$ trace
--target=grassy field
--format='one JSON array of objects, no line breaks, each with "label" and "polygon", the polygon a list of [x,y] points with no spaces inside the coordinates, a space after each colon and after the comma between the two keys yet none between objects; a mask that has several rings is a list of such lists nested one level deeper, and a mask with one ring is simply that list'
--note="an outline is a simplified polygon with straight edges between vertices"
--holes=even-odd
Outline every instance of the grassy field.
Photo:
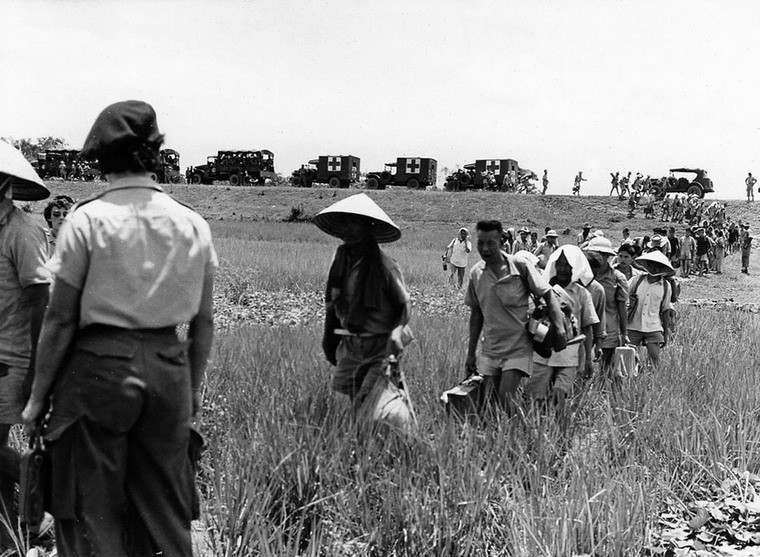
[{"label": "grassy field", "polygon": [[[409,443],[360,441],[349,419],[347,401],[329,391],[331,368],[321,354],[320,294],[337,241],[308,224],[280,222],[297,206],[310,215],[352,191],[174,186],[175,194],[199,208],[210,220],[221,262],[216,298],[219,311],[245,307],[247,318],[221,321],[205,388],[203,426],[209,442],[201,479],[209,555],[438,556],[623,556],[646,555],[655,542],[660,514],[674,506],[688,511],[703,487],[718,485],[746,470],[757,473],[760,463],[760,433],[756,356],[760,348],[758,315],[746,312],[681,307],[677,337],[665,351],[660,369],[629,380],[620,394],[613,395],[599,377],[579,388],[573,399],[573,416],[567,435],[560,434],[552,417],[525,403],[520,418],[494,421],[483,428],[465,427],[448,419],[437,397],[462,379],[467,337],[467,314],[459,295],[447,287],[439,256],[459,225],[470,226],[480,218],[497,217],[510,224],[576,230],[585,221],[616,231],[624,225],[644,232],[652,223],[624,217],[624,204],[605,198],[534,197],[502,194],[388,191],[371,194],[403,228],[403,240],[387,248],[402,266],[416,304],[412,325],[418,340],[409,347],[402,362],[420,421],[420,436]],[[729,291],[755,301],[754,277],[739,276],[735,255],[721,284],[714,277],[685,283],[684,296],[724,298]],[[52,185],[82,198],[92,185]],[[743,219],[750,214],[737,201],[732,214]],[[295,313],[286,319],[276,312],[289,303]],[[260,314],[272,311],[273,318],[259,319]]]}]

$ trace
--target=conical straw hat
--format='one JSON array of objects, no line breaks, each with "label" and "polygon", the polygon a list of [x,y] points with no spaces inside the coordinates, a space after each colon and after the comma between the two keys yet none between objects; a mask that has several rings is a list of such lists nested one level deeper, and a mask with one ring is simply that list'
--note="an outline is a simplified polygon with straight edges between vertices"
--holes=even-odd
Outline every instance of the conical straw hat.
[{"label": "conical straw hat", "polygon": [[342,239],[343,221],[346,215],[357,215],[369,218],[372,222],[372,235],[378,243],[389,243],[397,240],[402,236],[399,228],[381,208],[366,194],[361,193],[346,198],[321,211],[314,219],[314,222],[323,232]]},{"label": "conical straw hat", "polygon": [[648,263],[656,263],[662,265],[668,269],[665,274],[672,273],[675,271],[667,257],[661,252],[657,250],[654,250],[638,257],[636,261],[645,265]]},{"label": "conical straw hat", "polygon": [[0,185],[4,184],[9,177],[11,179],[13,199],[21,201],[37,201],[49,197],[50,193],[42,180],[31,165],[18,150],[4,141],[0,141]]}]

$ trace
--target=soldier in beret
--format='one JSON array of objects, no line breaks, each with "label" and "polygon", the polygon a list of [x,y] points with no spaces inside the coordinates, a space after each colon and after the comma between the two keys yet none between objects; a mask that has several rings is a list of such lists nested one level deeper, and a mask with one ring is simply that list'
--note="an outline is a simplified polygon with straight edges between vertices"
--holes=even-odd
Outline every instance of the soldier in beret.
[{"label": "soldier in beret", "polygon": [[[46,435],[52,463],[52,513],[56,519],[56,545],[60,556],[136,556],[160,554],[169,557],[192,555],[190,522],[198,512],[190,450],[192,422],[199,408],[199,392],[213,337],[212,284],[217,262],[208,224],[194,211],[171,198],[150,178],[160,165],[159,149],[164,137],[159,133],[153,108],[141,101],[125,101],[108,106],[97,118],[85,142],[83,156],[97,160],[109,186],[98,195],[79,204],[67,217],[57,239],[56,252],[49,265],[56,278],[41,334],[35,380],[23,417],[28,428],[41,418],[48,398],[52,393],[52,408]],[[176,326],[189,323],[187,342],[178,339]]]}]

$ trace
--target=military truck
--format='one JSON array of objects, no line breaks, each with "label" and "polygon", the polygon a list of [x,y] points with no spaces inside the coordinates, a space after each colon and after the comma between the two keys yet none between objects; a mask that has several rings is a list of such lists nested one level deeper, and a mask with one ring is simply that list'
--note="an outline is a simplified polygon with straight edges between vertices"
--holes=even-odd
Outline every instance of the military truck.
[{"label": "military truck", "polygon": [[160,161],[159,168],[156,174],[156,181],[159,183],[180,183],[180,155],[176,150],[170,149],[163,149],[159,151]]},{"label": "military truck", "polygon": [[100,172],[96,162],[92,161],[88,161],[83,158],[79,150],[69,149],[54,149],[42,151],[37,154],[37,160],[32,163],[38,174],[43,179],[60,178],[64,180],[80,180],[91,181],[100,176]]},{"label": "military truck", "polygon": [[398,157],[395,163],[386,163],[383,172],[372,172],[367,174],[366,185],[367,189],[384,189],[388,186],[405,186],[411,189],[423,189],[429,186],[435,186],[437,179],[437,161],[431,158],[411,157]]},{"label": "military truck", "polygon": [[650,186],[649,191],[659,199],[670,193],[685,193],[688,195],[695,195],[702,198],[708,193],[714,192],[714,188],[712,180],[708,178],[706,170],[695,168],[674,168],[669,170],[672,175],[656,180],[650,180]]},{"label": "military truck", "polygon": [[351,183],[359,182],[360,172],[360,157],[348,155],[339,155],[337,156],[320,156],[309,161],[298,170],[293,171],[291,178],[291,184],[297,187],[310,187],[317,183],[326,184],[334,188],[348,188]]},{"label": "military truck", "polygon": [[211,184],[215,181],[227,181],[233,186],[252,184],[264,184],[267,179],[273,179],[275,175],[273,159],[274,155],[271,151],[265,150],[255,151],[218,151],[217,155],[207,157],[207,164],[188,168],[187,171],[188,181],[194,184]]},{"label": "military truck", "polygon": [[518,162],[512,159],[478,159],[473,163],[464,165],[463,169],[458,170],[446,178],[445,190],[458,191],[468,189],[483,189],[505,191],[516,191],[522,181],[525,171],[519,167]]}]

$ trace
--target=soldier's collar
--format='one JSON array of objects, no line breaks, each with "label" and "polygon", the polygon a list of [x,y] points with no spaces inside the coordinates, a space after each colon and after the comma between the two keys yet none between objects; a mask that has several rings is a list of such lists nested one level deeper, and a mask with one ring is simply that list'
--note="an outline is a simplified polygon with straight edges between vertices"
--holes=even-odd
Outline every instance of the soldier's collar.
[{"label": "soldier's collar", "polygon": [[118,179],[110,183],[103,193],[107,193],[114,190],[117,190],[133,188],[149,188],[158,191],[163,191],[159,185],[149,177],[145,176],[131,176]]}]

